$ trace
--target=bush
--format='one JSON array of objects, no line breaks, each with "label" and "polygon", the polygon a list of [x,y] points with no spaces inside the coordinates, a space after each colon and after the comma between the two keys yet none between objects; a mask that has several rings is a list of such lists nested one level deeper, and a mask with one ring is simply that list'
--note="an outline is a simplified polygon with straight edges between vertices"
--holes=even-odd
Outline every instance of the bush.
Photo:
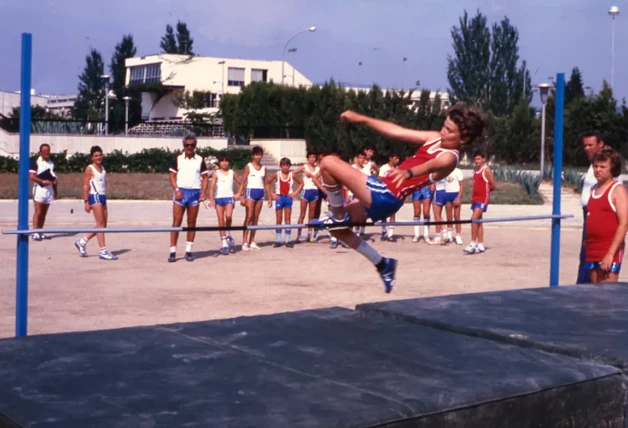
[{"label": "bush", "polygon": [[[103,163],[108,172],[125,173],[162,173],[167,172],[172,160],[180,151],[172,151],[154,148],[143,150],[137,153],[130,154],[117,150],[104,156]],[[71,155],[64,152],[51,154],[51,159],[55,165],[55,171],[60,173],[81,172],[91,163],[90,154],[78,153]],[[202,148],[197,151],[202,157],[213,156],[218,156],[226,154],[229,158],[233,169],[243,169],[251,158],[250,151],[245,149],[219,150],[208,148]],[[18,173],[18,161],[9,157],[0,156],[0,173]],[[34,159],[39,155],[33,154],[30,159]]]},{"label": "bush", "polygon": [[528,195],[532,197],[537,195],[539,187],[542,181],[540,175],[533,174],[508,167],[497,167],[493,170],[496,181],[506,181],[519,184],[525,189]]}]

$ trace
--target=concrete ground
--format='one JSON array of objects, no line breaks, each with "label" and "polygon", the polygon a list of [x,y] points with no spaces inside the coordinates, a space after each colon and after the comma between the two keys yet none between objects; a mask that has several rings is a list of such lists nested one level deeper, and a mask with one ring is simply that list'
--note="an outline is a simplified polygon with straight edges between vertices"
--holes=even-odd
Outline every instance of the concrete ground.
[{"label": "concrete ground", "polygon": [[[80,258],[72,243],[81,235],[61,235],[47,241],[30,243],[29,288],[29,334],[51,333],[214,319],[335,306],[352,307],[360,303],[397,299],[520,288],[545,287],[549,277],[550,237],[549,220],[528,222],[490,224],[486,226],[486,254],[470,256],[463,255],[461,246],[438,247],[411,243],[412,227],[396,228],[403,239],[396,243],[375,241],[373,245],[385,255],[398,258],[399,265],[396,288],[387,296],[373,266],[359,255],[346,249],[329,250],[327,238],[316,244],[301,244],[292,249],[272,247],[274,232],[258,232],[257,242],[263,247],[261,251],[238,252],[228,256],[218,256],[219,239],[217,233],[199,233],[194,250],[198,259],[191,263],[181,260],[174,264],[167,263],[169,236],[165,233],[129,234],[107,234],[107,247],[119,255],[119,260],[111,262],[98,260],[96,241],[89,243],[90,258]],[[110,226],[170,226],[171,202],[110,201]],[[0,278],[0,338],[14,335],[16,236],[0,235],[0,254],[3,260]],[[575,281],[581,235],[581,212],[574,206],[563,212],[575,214],[578,218],[564,221],[561,242],[560,284],[571,284]],[[51,206],[47,227],[76,227],[93,225],[92,217],[84,212],[80,201],[60,201]],[[486,217],[528,216],[550,213],[550,206],[491,206]],[[14,201],[0,201],[0,230],[15,229],[18,204]],[[201,208],[199,226],[217,224],[214,211]],[[261,224],[274,223],[274,210],[263,208]],[[398,216],[398,221],[412,220],[411,206],[406,205]],[[241,224],[244,211],[239,205],[235,212],[235,224]],[[462,230],[465,243],[469,240],[469,227],[465,225]],[[371,228],[373,238],[377,239],[380,228]],[[179,254],[183,254],[184,239],[180,239]],[[468,207],[463,207],[464,219],[469,215]],[[625,269],[619,280],[628,280]],[[236,233],[236,241],[241,244],[241,234]]]}]

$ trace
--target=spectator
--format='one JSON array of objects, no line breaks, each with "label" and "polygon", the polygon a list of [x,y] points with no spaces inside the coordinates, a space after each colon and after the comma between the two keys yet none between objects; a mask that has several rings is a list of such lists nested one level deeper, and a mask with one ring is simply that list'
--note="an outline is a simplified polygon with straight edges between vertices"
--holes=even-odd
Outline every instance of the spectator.
[{"label": "spectator", "polygon": [[[583,228],[581,245],[579,269],[576,284],[590,283],[589,270],[585,261],[585,238],[586,234],[587,206],[589,199],[592,186],[596,185],[597,181],[594,174],[592,162],[584,178],[584,182],[582,191],[581,200],[583,215]],[[583,148],[585,153],[591,162],[595,154],[604,147],[603,137],[597,132],[590,132],[583,135]]]}]

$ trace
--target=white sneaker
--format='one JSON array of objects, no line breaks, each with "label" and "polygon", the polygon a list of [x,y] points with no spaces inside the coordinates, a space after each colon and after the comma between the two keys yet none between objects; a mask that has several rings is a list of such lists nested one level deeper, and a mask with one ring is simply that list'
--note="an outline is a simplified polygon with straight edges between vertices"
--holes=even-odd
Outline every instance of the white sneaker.
[{"label": "white sneaker", "polygon": [[463,251],[467,254],[472,254],[476,253],[476,249],[477,247],[474,243],[470,243]]},{"label": "white sneaker", "polygon": [[428,238],[430,237],[426,237],[424,238],[429,245],[440,245],[442,244],[441,237],[439,236],[437,236],[433,239]]},{"label": "white sneaker", "polygon": [[250,251],[249,245],[248,243],[244,243],[242,246],[242,250],[247,252]]},{"label": "white sneaker", "polygon": [[421,238],[420,236],[415,236],[412,238],[412,242],[415,243],[419,242]]},{"label": "white sneaker", "polygon": [[485,248],[484,245],[480,244],[475,248],[475,253],[483,253],[485,252]]},{"label": "white sneaker", "polygon": [[261,250],[261,248],[254,242],[253,241],[250,245],[250,249],[259,250]]},{"label": "white sneaker", "polygon": [[463,243],[463,241],[460,235],[456,235],[455,238],[455,243],[458,245],[462,245]]}]

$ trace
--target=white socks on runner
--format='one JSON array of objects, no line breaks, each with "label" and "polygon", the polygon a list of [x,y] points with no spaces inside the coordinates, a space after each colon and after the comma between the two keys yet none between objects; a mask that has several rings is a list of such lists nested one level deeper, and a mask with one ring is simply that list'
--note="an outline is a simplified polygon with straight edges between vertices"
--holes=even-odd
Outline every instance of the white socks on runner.
[{"label": "white socks on runner", "polygon": [[194,242],[186,242],[185,252],[188,253],[192,251],[193,243]]}]

